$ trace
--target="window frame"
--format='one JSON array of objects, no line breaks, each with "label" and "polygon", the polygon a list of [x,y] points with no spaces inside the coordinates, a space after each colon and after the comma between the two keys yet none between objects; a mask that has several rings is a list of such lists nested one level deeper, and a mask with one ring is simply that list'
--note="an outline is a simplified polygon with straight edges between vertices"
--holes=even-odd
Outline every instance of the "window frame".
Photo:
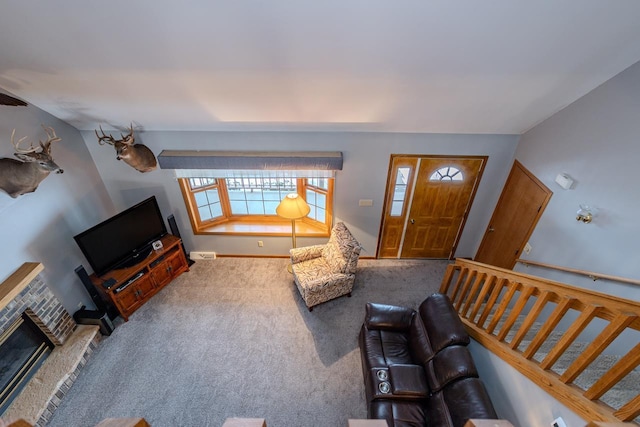
[{"label": "window frame", "polygon": [[[194,178],[177,178],[194,234],[257,235],[290,236],[291,232],[291,221],[274,215],[247,214],[241,215],[231,215],[231,207],[225,178],[214,178],[217,183],[199,187],[195,190],[191,189],[189,180]],[[330,235],[330,231],[333,220],[333,195],[335,178],[327,178],[327,190],[308,184],[307,178],[295,178],[297,191],[301,197],[306,200],[307,189],[326,196],[326,211],[324,224],[308,217],[296,221],[296,236],[326,237]],[[195,193],[210,190],[217,189],[223,215],[203,222],[200,219]]]}]

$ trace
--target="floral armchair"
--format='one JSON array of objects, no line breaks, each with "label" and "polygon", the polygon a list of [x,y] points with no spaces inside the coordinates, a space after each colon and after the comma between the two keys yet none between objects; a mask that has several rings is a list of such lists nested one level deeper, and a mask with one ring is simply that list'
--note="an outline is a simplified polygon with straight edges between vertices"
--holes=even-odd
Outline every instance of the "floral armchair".
[{"label": "floral armchair", "polygon": [[361,250],[361,246],[342,222],[333,227],[330,238],[327,244],[291,249],[290,251],[294,281],[310,312],[316,305],[344,295],[351,296],[358,261]]}]

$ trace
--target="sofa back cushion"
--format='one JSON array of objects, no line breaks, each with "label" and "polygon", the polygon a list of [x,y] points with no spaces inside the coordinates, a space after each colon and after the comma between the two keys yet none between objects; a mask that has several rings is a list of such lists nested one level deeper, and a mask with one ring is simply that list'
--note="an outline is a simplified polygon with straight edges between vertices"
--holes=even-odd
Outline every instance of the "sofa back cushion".
[{"label": "sofa back cushion", "polygon": [[414,362],[425,366],[432,358],[434,354],[431,345],[425,326],[422,320],[421,316],[417,315],[412,318],[411,325],[409,332],[409,344]]},{"label": "sofa back cushion", "polygon": [[368,302],[365,307],[365,319],[364,323],[367,328],[372,329],[389,330],[394,331],[405,332],[411,327],[413,320],[416,316],[416,311],[408,307],[404,307]]},{"label": "sofa back cushion", "polygon": [[463,427],[469,419],[495,419],[499,418],[496,413],[491,401],[482,381],[478,378],[466,378],[450,384],[441,390],[430,395],[425,406],[426,417],[429,421],[429,425],[441,427]]},{"label": "sofa back cushion", "polygon": [[426,377],[429,387],[433,392],[437,392],[451,383],[463,378],[478,377],[478,373],[470,352],[466,346],[455,345],[446,348],[436,354],[425,366]]},{"label": "sofa back cushion", "polygon": [[422,302],[418,310],[431,346],[431,349],[434,354],[451,345],[468,345],[470,341],[469,336],[464,327],[448,296],[440,293],[435,293]]}]

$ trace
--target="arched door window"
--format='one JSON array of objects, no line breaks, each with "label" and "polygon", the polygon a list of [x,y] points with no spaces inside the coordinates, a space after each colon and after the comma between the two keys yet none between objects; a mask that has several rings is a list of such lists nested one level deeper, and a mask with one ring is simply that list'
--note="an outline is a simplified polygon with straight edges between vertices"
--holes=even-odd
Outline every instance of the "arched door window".
[{"label": "arched door window", "polygon": [[463,181],[463,176],[462,172],[458,169],[452,166],[447,166],[437,170],[430,176],[429,181]]}]

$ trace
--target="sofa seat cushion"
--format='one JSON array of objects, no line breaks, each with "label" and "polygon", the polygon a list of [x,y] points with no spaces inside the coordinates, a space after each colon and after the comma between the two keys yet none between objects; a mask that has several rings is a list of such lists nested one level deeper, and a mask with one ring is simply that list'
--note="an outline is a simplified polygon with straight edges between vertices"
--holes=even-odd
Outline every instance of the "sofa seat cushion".
[{"label": "sofa seat cushion", "polygon": [[369,410],[369,418],[380,419],[385,419],[390,427],[422,427],[429,426],[440,427],[436,424],[427,423],[424,406],[419,402],[388,400],[377,400],[371,403]]},{"label": "sofa seat cushion", "polygon": [[367,364],[366,369],[369,370],[378,367],[387,367],[393,364],[412,364],[412,360],[408,345],[408,338],[406,334],[399,332],[383,330],[371,330],[364,327],[361,329],[360,340],[361,347],[366,355]]},{"label": "sofa seat cushion", "polygon": [[428,384],[432,392],[436,392],[451,383],[462,378],[473,377],[478,377],[478,373],[474,362],[472,356],[467,347],[456,345],[444,349],[438,353],[433,359],[429,361],[425,367]]},{"label": "sofa seat cushion", "polygon": [[447,427],[463,427],[467,420],[472,419],[498,419],[490,399],[482,382],[479,378],[466,378],[450,384],[446,387],[439,391],[434,393],[429,397],[425,406],[427,419],[428,418],[430,426]]}]

